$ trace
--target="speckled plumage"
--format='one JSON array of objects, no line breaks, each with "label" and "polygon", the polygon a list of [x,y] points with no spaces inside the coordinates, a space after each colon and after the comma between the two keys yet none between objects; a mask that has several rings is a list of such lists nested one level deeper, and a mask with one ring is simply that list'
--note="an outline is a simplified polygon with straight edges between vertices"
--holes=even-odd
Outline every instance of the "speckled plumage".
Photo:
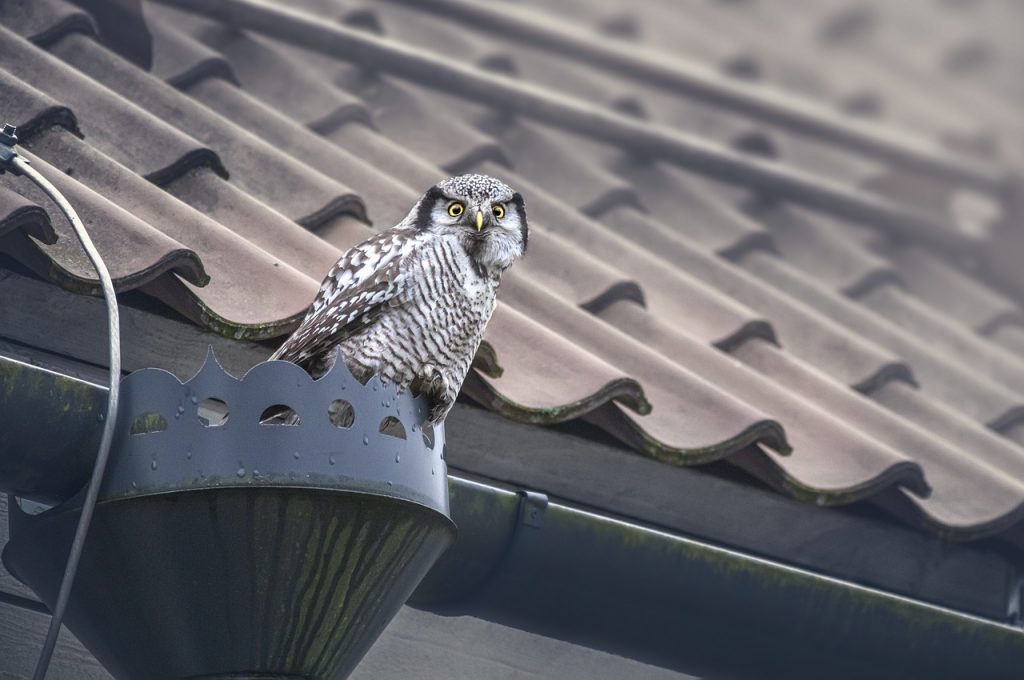
[{"label": "speckled plumage", "polygon": [[[502,273],[526,251],[528,230],[522,197],[500,181],[484,175],[465,175],[444,180],[427,191],[400,224],[349,249],[328,274],[301,325],[271,357],[303,365],[315,378],[328,370],[336,348],[354,375],[363,382],[375,373],[384,381],[427,394],[432,400],[431,422],[443,421],[455,400],[496,304],[496,295]],[[458,216],[449,213],[455,202],[463,206]]]}]

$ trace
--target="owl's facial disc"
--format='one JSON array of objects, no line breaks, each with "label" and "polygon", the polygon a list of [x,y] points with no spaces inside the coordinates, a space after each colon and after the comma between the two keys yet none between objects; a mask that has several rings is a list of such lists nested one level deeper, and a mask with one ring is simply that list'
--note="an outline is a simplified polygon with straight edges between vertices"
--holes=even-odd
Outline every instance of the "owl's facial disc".
[{"label": "owl's facial disc", "polygon": [[465,175],[446,179],[429,189],[410,212],[403,224],[439,234],[457,235],[469,254],[484,271],[502,272],[526,252],[528,237],[527,217],[522,196],[496,178],[480,175]]}]

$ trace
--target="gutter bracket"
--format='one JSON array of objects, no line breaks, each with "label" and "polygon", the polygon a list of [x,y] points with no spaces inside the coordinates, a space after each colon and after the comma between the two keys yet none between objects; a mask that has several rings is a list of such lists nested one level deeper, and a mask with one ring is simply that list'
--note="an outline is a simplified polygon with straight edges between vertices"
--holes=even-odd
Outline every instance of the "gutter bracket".
[{"label": "gutter bracket", "polygon": [[548,496],[542,493],[520,489],[519,493],[521,500],[519,506],[519,524],[536,529],[542,529],[545,512],[549,502]]},{"label": "gutter bracket", "polygon": [[1008,601],[1006,621],[1008,625],[1018,628],[1024,629],[1024,577],[1018,577],[1017,581],[1010,589]]}]

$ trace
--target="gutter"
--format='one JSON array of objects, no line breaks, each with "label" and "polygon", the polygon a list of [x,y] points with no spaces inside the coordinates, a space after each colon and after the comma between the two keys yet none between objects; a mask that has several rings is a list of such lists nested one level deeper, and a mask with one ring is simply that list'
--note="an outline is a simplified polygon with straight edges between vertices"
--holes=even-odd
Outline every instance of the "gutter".
[{"label": "gutter", "polygon": [[[648,526],[579,508],[534,492],[514,490],[454,475],[449,477],[451,515],[459,528],[459,539],[422,582],[410,601],[412,605],[455,615],[471,615],[698,675],[753,677],[1017,677],[1024,664],[1024,633],[1016,628],[690,539]],[[11,414],[10,405],[31,404],[36,417],[61,411],[68,398],[101,406],[105,390],[99,386],[0,356],[0,413]],[[23,493],[19,486],[30,480],[36,498],[56,494],[68,479],[51,488],[44,481],[64,466],[11,443],[30,441],[26,436],[39,433],[37,418],[13,418],[3,424],[7,435],[0,440],[0,491]],[[77,469],[87,469],[94,447],[77,447]],[[101,426],[95,415],[81,413],[82,421]],[[18,469],[7,465],[17,454]]]},{"label": "gutter", "polygon": [[[414,595],[411,603],[457,614],[484,615],[510,625],[696,675],[767,678],[820,677],[1018,678],[1024,665],[1024,631],[962,613],[733,551],[551,500],[541,494],[513,491],[455,476],[449,477],[452,517],[460,529],[459,540],[437,564]],[[499,534],[505,539],[505,550],[488,571],[478,556],[495,553]],[[468,589],[456,571],[463,563],[483,577]]]}]

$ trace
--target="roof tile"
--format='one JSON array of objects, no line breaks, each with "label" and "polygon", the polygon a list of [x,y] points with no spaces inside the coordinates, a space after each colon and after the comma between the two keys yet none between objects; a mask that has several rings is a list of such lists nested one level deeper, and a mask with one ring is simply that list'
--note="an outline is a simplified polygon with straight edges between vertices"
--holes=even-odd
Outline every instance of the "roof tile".
[{"label": "roof tile", "polygon": [[[208,279],[197,253],[139,219],[104,195],[76,181],[26,149],[26,156],[71,202],[108,262],[108,268],[117,287],[122,290],[129,290],[166,273],[173,271],[194,283],[203,284]],[[19,182],[11,187],[32,202],[45,207],[58,238],[52,245],[40,244],[23,254],[27,263],[44,277],[48,273],[69,288],[81,290],[99,291],[93,269],[67,221],[38,188],[29,183]],[[62,158],[61,162],[75,164],[75,158]]]},{"label": "roof tile", "polygon": [[[333,87],[318,74],[306,68],[295,57],[269,45],[265,41],[219,25],[206,23],[194,26],[187,32],[174,24],[187,15],[161,7],[154,7],[156,16],[162,19],[161,27],[154,36],[158,59],[166,43],[188,44],[196,51],[204,42],[208,51],[222,60],[231,77],[227,79],[240,84],[247,91],[298,122],[321,132],[353,120],[370,123],[370,115],[364,103],[343,90]],[[168,62],[180,68],[179,61],[168,56]]]},{"label": "roof tile", "polygon": [[55,243],[57,236],[51,224],[46,210],[34,202],[15,192],[4,187],[0,187],[0,238],[5,237],[16,231],[31,235],[38,240],[48,244]]},{"label": "roof tile", "polygon": [[[620,433],[652,455],[671,462],[699,462],[721,458],[753,441],[762,440],[783,451],[788,450],[780,426],[740,401],[644,344],[618,332],[599,332],[603,325],[599,320],[536,286],[516,281],[504,295],[518,308],[529,308],[531,317],[570,341],[579,348],[611,364],[644,385],[644,393],[651,406],[650,414],[636,416],[623,412],[614,425]],[[504,365],[512,349],[502,352],[502,347],[496,344],[495,348]],[[533,353],[533,348],[520,347],[518,353]]]},{"label": "roof tile", "polygon": [[752,207],[752,215],[769,229],[777,248],[786,260],[837,292],[851,294],[873,288],[884,282],[896,282],[900,280],[896,268],[884,259],[867,251],[851,246],[850,241],[825,222],[815,220],[789,207],[775,203]]},{"label": "roof tile", "polygon": [[[866,306],[898,326],[920,338],[927,338],[931,349],[940,356],[944,356],[949,363],[956,363],[973,368],[973,372],[1007,388],[1018,395],[1024,395],[1024,367],[1019,358],[990,343],[984,338],[952,320],[941,311],[922,302],[905,291],[893,286],[880,286],[860,297],[860,301]],[[954,357],[958,358],[957,362],[948,361]],[[1024,397],[1018,397],[1023,403]]]},{"label": "roof tile", "polygon": [[971,278],[937,257],[918,247],[904,245],[888,249],[886,255],[900,271],[900,275],[913,295],[968,328],[982,331],[1006,322],[1024,323],[1019,305],[1009,298]]},{"label": "roof tile", "polygon": [[[309,278],[270,253],[106,157],[63,129],[53,129],[34,138],[26,147],[39,157],[62,162],[66,171],[54,180],[71,199],[81,201],[80,214],[106,258],[112,275],[122,290],[140,286],[172,270],[192,285],[203,287],[199,304],[205,314],[231,321],[238,326],[266,326],[287,318],[291,322],[305,311],[304,301],[318,289],[319,273]],[[46,254],[77,277],[96,285],[91,266],[85,262],[68,226],[56,226],[62,238]],[[277,281],[271,291],[254,291],[252,279]],[[117,207],[99,197],[119,195]],[[207,170],[199,169],[217,183],[224,181]],[[66,225],[66,221],[54,214],[54,225]],[[179,310],[198,320],[197,314]],[[203,253],[201,264],[196,251]],[[148,240],[137,240],[143,234]]]},{"label": "roof tile", "polygon": [[744,268],[838,321],[854,332],[905,358],[913,368],[914,374],[928,393],[960,410],[980,422],[988,424],[998,423],[1019,412],[1023,403],[1020,396],[1004,386],[980,376],[968,367],[953,362],[924,341],[844,297],[824,290],[811,279],[775,256],[753,253],[742,260]]},{"label": "roof tile", "polygon": [[8,121],[17,126],[19,136],[23,139],[29,138],[41,129],[54,125],[60,125],[81,135],[77,120],[70,108],[61,104],[54,99],[5,71],[0,70],[0,94],[5,104]]},{"label": "roof tile", "polygon": [[1024,327],[1018,324],[1004,324],[995,328],[989,336],[992,342],[1010,351],[1016,356],[1024,356]]},{"label": "roof tile", "polygon": [[[909,368],[894,354],[844,328],[826,316],[769,286],[743,269],[688,242],[682,232],[667,234],[665,228],[659,229],[642,214],[619,211],[605,216],[605,221],[624,234],[634,235],[637,243],[673,263],[677,267],[743,304],[761,318],[770,319],[774,332],[789,351],[827,372],[835,379],[848,386],[862,386],[872,384],[880,379],[896,379],[911,380]],[[686,320],[689,327],[689,317],[677,317]]]},{"label": "roof tile", "polygon": [[99,35],[93,18],[81,8],[61,0],[48,0],[44,2],[6,2],[0,5],[0,24],[38,45],[45,46],[71,32],[80,32],[94,36]]},{"label": "roof tile", "polygon": [[237,83],[237,79],[228,62],[222,55],[160,22],[152,22],[153,42],[153,62],[151,73],[175,87],[183,88],[197,81],[212,77],[218,77]]},{"label": "roof tile", "polygon": [[[850,494],[865,496],[877,491],[878,486],[899,482],[923,494],[927,490],[920,468],[905,452],[912,449],[897,450],[874,439],[857,429],[858,422],[846,422],[845,416],[839,420],[822,407],[817,392],[803,397],[792,390],[774,383],[726,355],[693,340],[656,317],[627,302],[619,302],[600,313],[601,318],[678,365],[687,367],[706,381],[745,403],[763,418],[784,423],[788,445],[806,455],[786,458],[772,455],[772,461],[783,471],[786,487],[813,496],[843,495],[845,503],[851,501]],[[680,406],[674,417],[692,410],[695,396],[678,384],[668,384],[662,389],[685,394],[689,406]],[[641,381],[656,407],[651,415],[657,414],[659,405],[651,393],[650,384],[666,381],[651,374]],[[740,354],[744,346],[773,347],[762,340],[753,339],[734,350]],[[821,455],[823,446],[829,449],[828,455]]]},{"label": "roof tile", "polygon": [[[561,423],[588,414],[613,400],[626,405],[634,411],[648,411],[650,407],[638,382],[620,370],[586,351],[582,351],[570,341],[500,301],[485,334],[485,348],[501,358],[501,365],[485,372],[471,373],[463,389],[481,403],[498,412],[517,420],[541,424]],[[534,377],[539,374],[549,375],[552,379],[539,385]],[[542,346],[543,352],[531,350]]]},{"label": "roof tile", "polygon": [[[89,136],[91,144],[135,172],[155,181],[164,181],[196,165],[208,165],[222,171],[223,167],[217,154],[199,142],[139,108],[126,98],[90,79],[56,58],[0,27],[0,64],[10,75],[72,110],[84,134]],[[11,110],[13,119],[31,122],[27,133],[42,126],[32,123],[53,108],[48,105],[40,110]],[[40,99],[19,96],[14,104],[29,103],[39,105]],[[108,52],[111,62],[118,58]]]},{"label": "roof tile", "polygon": [[361,201],[351,190],[292,157],[281,153],[263,138],[217,114],[110,52],[88,38],[72,35],[50,47],[55,54],[96,80],[117,91],[134,93],[133,101],[161,120],[217,149],[219,155],[231,168],[231,179],[246,191],[297,221],[315,222],[325,218],[325,213],[349,212],[359,214],[364,210]]},{"label": "roof tile", "polygon": [[366,77],[349,91],[362,98],[372,110],[375,122],[383,132],[431,163],[451,173],[465,171],[468,165],[488,160],[509,165],[499,143],[464,121],[438,110],[412,86],[386,77]]}]

